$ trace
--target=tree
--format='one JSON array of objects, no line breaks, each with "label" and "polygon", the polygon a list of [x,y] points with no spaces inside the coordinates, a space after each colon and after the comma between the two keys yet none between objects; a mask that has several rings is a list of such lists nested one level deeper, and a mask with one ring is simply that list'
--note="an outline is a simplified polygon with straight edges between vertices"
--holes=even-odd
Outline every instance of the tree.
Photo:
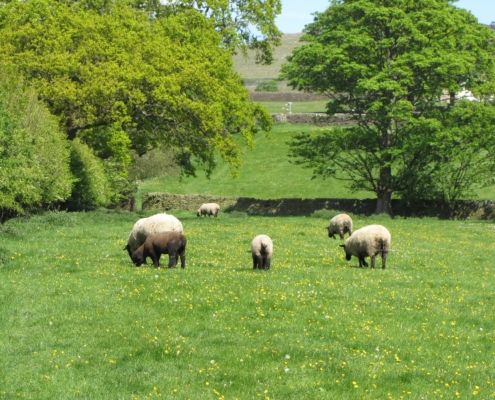
[{"label": "tree", "polygon": [[[423,181],[422,170],[449,158],[438,154],[447,147],[438,145],[454,110],[453,104],[440,106],[439,101],[444,91],[455,93],[463,87],[471,89],[484,101],[494,93],[494,33],[487,28],[479,24],[471,14],[452,5],[450,0],[420,0],[416,1],[382,0],[334,0],[326,11],[316,14],[314,22],[307,26],[302,40],[308,43],[295,49],[282,69],[282,74],[292,87],[309,92],[316,92],[327,95],[330,100],[327,106],[328,113],[349,112],[356,123],[356,128],[331,130],[320,137],[298,136],[292,144],[292,154],[300,163],[315,169],[314,173],[349,180],[352,188],[373,191],[377,197],[377,213],[392,213],[391,200],[393,192],[405,194],[430,189]],[[437,189],[435,182],[429,182]]]},{"label": "tree", "polygon": [[281,33],[275,24],[275,17],[281,13],[281,0],[228,0],[224,1],[208,0],[182,0],[170,2],[162,2],[155,0],[134,0],[134,4],[137,8],[147,10],[155,17],[159,18],[165,15],[177,14],[190,9],[198,10],[209,19],[213,21],[214,27],[222,36],[222,42],[232,53],[239,49],[244,52],[248,49],[256,50],[256,61],[269,64],[273,61],[273,51],[276,46],[280,45]]},{"label": "tree", "polygon": [[22,78],[12,69],[0,64],[0,220],[12,215],[21,214],[37,207],[50,207],[61,203],[70,195],[73,179],[69,169],[69,152],[65,136],[59,129],[57,119],[49,113],[45,106],[38,101],[36,93],[26,85]]},{"label": "tree", "polygon": [[178,158],[187,171],[194,173],[192,160],[197,157],[205,166],[208,174],[215,165],[215,152],[219,153],[235,172],[240,163],[240,150],[231,137],[231,133],[240,133],[249,144],[253,143],[253,134],[259,130],[269,131],[271,123],[270,116],[262,106],[251,102],[239,76],[232,68],[231,54],[222,44],[222,37],[214,28],[214,22],[196,10],[187,8],[179,13],[152,18],[145,12],[122,1],[110,2],[107,8],[90,7],[83,2],[66,3],[53,0],[34,0],[27,2],[5,2],[0,10],[0,55],[5,61],[16,64],[34,86],[53,114],[59,116],[70,141],[77,137],[85,143],[102,159],[114,159],[124,167],[130,162],[129,151],[132,147],[140,154],[160,145],[178,149]]}]

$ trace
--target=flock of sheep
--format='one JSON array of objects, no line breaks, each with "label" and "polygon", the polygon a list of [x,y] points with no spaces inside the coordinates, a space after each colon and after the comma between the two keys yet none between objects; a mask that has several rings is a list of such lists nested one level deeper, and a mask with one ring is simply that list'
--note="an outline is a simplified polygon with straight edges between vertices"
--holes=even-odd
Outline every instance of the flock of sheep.
[{"label": "flock of sheep", "polygon": [[[180,221],[174,216],[164,213],[160,213],[147,218],[138,219],[128,237],[127,244],[123,250],[127,250],[132,261],[137,267],[145,263],[147,258],[151,258],[155,267],[159,268],[159,261],[162,254],[169,254],[169,268],[176,267],[179,257],[181,261],[181,268],[185,268],[185,253],[187,240],[183,233],[183,227]],[[339,214],[331,219],[327,228],[329,237],[334,238],[337,233],[343,240],[345,233],[349,234],[348,239],[341,245],[344,249],[348,262],[353,255],[358,258],[360,267],[368,265],[364,257],[371,257],[371,268],[375,268],[375,257],[379,254],[382,259],[382,268],[386,268],[386,260],[391,244],[391,234],[383,225],[369,225],[352,232],[353,223],[351,217],[345,214]],[[251,242],[251,251],[253,262],[253,269],[269,270],[271,258],[273,253],[273,243],[270,237],[266,235],[258,235]],[[205,215],[217,217],[220,207],[215,203],[208,203],[202,205],[197,212],[198,218]]]}]

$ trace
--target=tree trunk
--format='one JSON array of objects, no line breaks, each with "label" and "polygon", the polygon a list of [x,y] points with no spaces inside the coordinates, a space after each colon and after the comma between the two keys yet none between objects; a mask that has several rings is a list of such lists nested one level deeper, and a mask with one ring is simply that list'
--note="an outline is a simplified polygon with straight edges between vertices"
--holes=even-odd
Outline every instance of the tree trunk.
[{"label": "tree trunk", "polygon": [[392,194],[392,174],[391,167],[383,167],[380,171],[380,175],[379,186],[377,192],[377,205],[376,209],[375,214],[382,214],[384,213],[393,216],[392,204],[391,200]]}]

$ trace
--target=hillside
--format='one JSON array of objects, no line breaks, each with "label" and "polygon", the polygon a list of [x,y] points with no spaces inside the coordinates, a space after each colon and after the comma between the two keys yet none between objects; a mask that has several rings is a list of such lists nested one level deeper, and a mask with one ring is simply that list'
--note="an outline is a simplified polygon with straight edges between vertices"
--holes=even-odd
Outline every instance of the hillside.
[{"label": "hillside", "polygon": [[282,44],[275,49],[274,55],[275,61],[270,65],[255,64],[255,56],[254,52],[249,52],[246,58],[241,52],[233,57],[234,64],[234,68],[247,82],[268,79],[277,79],[282,64],[286,62],[286,58],[292,51],[296,47],[302,43],[299,40],[303,33],[297,34],[285,34],[282,38]]}]

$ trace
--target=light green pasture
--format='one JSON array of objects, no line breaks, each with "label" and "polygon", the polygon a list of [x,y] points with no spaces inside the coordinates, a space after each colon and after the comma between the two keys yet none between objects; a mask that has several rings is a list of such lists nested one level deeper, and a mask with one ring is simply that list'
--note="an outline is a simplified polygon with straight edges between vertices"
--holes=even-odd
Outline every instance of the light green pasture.
[{"label": "light green pasture", "polygon": [[[493,317],[495,224],[484,221],[440,221],[432,219],[395,219],[354,217],[355,228],[376,222],[385,225],[393,236],[387,269],[359,269],[356,258],[347,263],[338,241],[326,237],[327,218],[303,217],[263,217],[221,213],[219,218],[197,218],[192,212],[175,212],[182,221],[188,241],[186,270],[132,266],[123,248],[132,225],[141,214],[101,212],[48,215],[8,221],[0,230],[0,398],[53,399],[138,399],[151,398],[184,399],[379,399],[490,398],[495,396],[495,321]],[[271,271],[253,271],[248,247],[252,238],[261,232],[272,236],[275,248]]]}]

